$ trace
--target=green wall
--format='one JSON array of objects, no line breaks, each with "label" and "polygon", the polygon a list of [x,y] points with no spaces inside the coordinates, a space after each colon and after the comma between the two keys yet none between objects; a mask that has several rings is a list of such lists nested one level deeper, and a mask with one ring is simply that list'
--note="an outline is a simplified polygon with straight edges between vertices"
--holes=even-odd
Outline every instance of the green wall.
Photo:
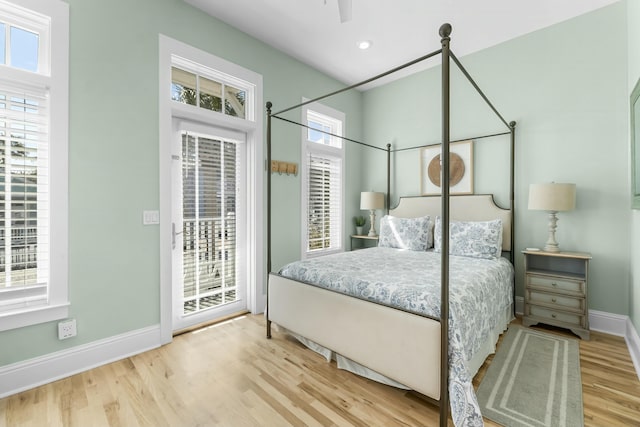
[{"label": "green wall", "polygon": [[[591,309],[621,314],[629,313],[629,226],[630,222],[628,170],[628,155],[626,6],[623,2],[616,4],[461,58],[463,64],[507,121],[517,120],[516,177],[516,260],[517,294],[523,296],[523,260],[519,252],[526,247],[543,247],[547,237],[547,213],[527,210],[529,184],[547,182],[572,182],[577,184],[577,208],[573,211],[559,213],[557,238],[563,250],[592,252],[593,258],[590,269],[589,305]],[[440,66],[364,93],[364,125],[365,139],[380,146],[392,141],[396,149],[440,141]],[[452,140],[506,129],[490,112],[458,72],[452,75]],[[477,193],[497,192],[497,203],[508,205],[508,136],[475,142],[475,189]],[[419,152],[411,151],[397,156],[394,165],[392,197],[419,194]],[[363,171],[363,179],[382,189],[384,177],[374,167]],[[456,48],[456,30],[454,26],[451,45],[454,52]],[[374,164],[381,156],[374,154],[367,159]]]},{"label": "green wall", "polygon": [[[629,301],[630,309],[630,316],[636,330],[640,332],[640,210],[632,210],[631,239],[631,289]],[[628,94],[630,95],[636,83],[640,77],[640,2],[633,0],[626,0],[627,9],[628,53]]]},{"label": "green wall", "polygon": [[[78,337],[63,341],[57,341],[57,323],[53,322],[0,333],[0,366],[16,362],[156,324],[160,322],[159,227],[142,225],[142,211],[159,207],[158,37],[160,33],[214,54],[263,75],[265,101],[272,101],[276,109],[300,102],[303,97],[311,98],[339,88],[341,84],[178,0],[69,0],[70,8],[70,111],[69,230],[70,261],[69,272],[70,316],[77,319]],[[299,257],[300,177],[275,177],[274,208],[274,265]],[[353,92],[326,103],[346,113],[348,136],[359,139],[361,135],[361,93]],[[277,123],[274,159],[299,162],[300,131],[287,130]],[[360,191],[357,161],[347,188],[347,206],[354,206]],[[348,219],[355,213],[349,210]]]}]

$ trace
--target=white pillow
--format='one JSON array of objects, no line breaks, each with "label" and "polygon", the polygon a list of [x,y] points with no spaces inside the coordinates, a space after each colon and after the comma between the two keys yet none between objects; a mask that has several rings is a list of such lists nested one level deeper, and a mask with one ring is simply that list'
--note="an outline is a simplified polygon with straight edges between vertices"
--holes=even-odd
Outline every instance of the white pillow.
[{"label": "white pillow", "polygon": [[380,226],[380,233],[378,246],[413,250],[414,251],[424,251],[433,246],[433,223],[429,216],[414,218],[402,218],[386,215],[381,219]]},{"label": "white pillow", "polygon": [[[490,259],[496,259],[501,256],[502,246],[502,219],[487,221],[450,221],[450,240],[449,254],[454,255]],[[434,235],[435,252],[441,252],[442,242],[441,218],[436,216]]]}]

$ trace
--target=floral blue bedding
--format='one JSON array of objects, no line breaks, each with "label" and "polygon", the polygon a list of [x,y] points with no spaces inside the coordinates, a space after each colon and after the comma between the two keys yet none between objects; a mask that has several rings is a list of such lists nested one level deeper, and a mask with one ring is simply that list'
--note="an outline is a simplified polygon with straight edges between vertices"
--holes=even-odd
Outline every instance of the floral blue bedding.
[{"label": "floral blue bedding", "polygon": [[[432,251],[413,251],[382,247],[376,247],[289,263],[279,273],[286,277],[357,297],[420,314],[436,317],[440,317],[440,254]],[[453,419],[456,426],[470,426],[483,425],[482,418],[472,385],[472,379],[466,365],[501,319],[504,312],[512,303],[513,267],[509,261],[503,258],[495,260],[455,256],[450,256],[449,361],[450,370],[449,391]]]}]

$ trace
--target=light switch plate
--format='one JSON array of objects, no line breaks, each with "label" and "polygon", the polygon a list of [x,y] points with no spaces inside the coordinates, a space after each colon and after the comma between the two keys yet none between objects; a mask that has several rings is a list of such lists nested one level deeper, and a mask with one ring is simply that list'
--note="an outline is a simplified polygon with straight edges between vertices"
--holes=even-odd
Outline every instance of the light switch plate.
[{"label": "light switch plate", "polygon": [[148,210],[150,211],[145,210],[144,212],[143,210],[143,225],[150,225],[159,224],[159,211],[155,210]]}]

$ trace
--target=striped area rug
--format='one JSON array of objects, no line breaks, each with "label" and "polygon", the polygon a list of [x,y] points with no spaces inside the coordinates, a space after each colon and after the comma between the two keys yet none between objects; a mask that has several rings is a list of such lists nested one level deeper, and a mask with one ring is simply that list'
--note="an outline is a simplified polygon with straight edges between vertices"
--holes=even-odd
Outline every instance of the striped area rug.
[{"label": "striped area rug", "polygon": [[545,427],[566,426],[571,427],[584,425],[581,381],[579,361],[579,345],[577,339],[554,335],[511,324],[476,393],[484,416],[507,427]]}]

